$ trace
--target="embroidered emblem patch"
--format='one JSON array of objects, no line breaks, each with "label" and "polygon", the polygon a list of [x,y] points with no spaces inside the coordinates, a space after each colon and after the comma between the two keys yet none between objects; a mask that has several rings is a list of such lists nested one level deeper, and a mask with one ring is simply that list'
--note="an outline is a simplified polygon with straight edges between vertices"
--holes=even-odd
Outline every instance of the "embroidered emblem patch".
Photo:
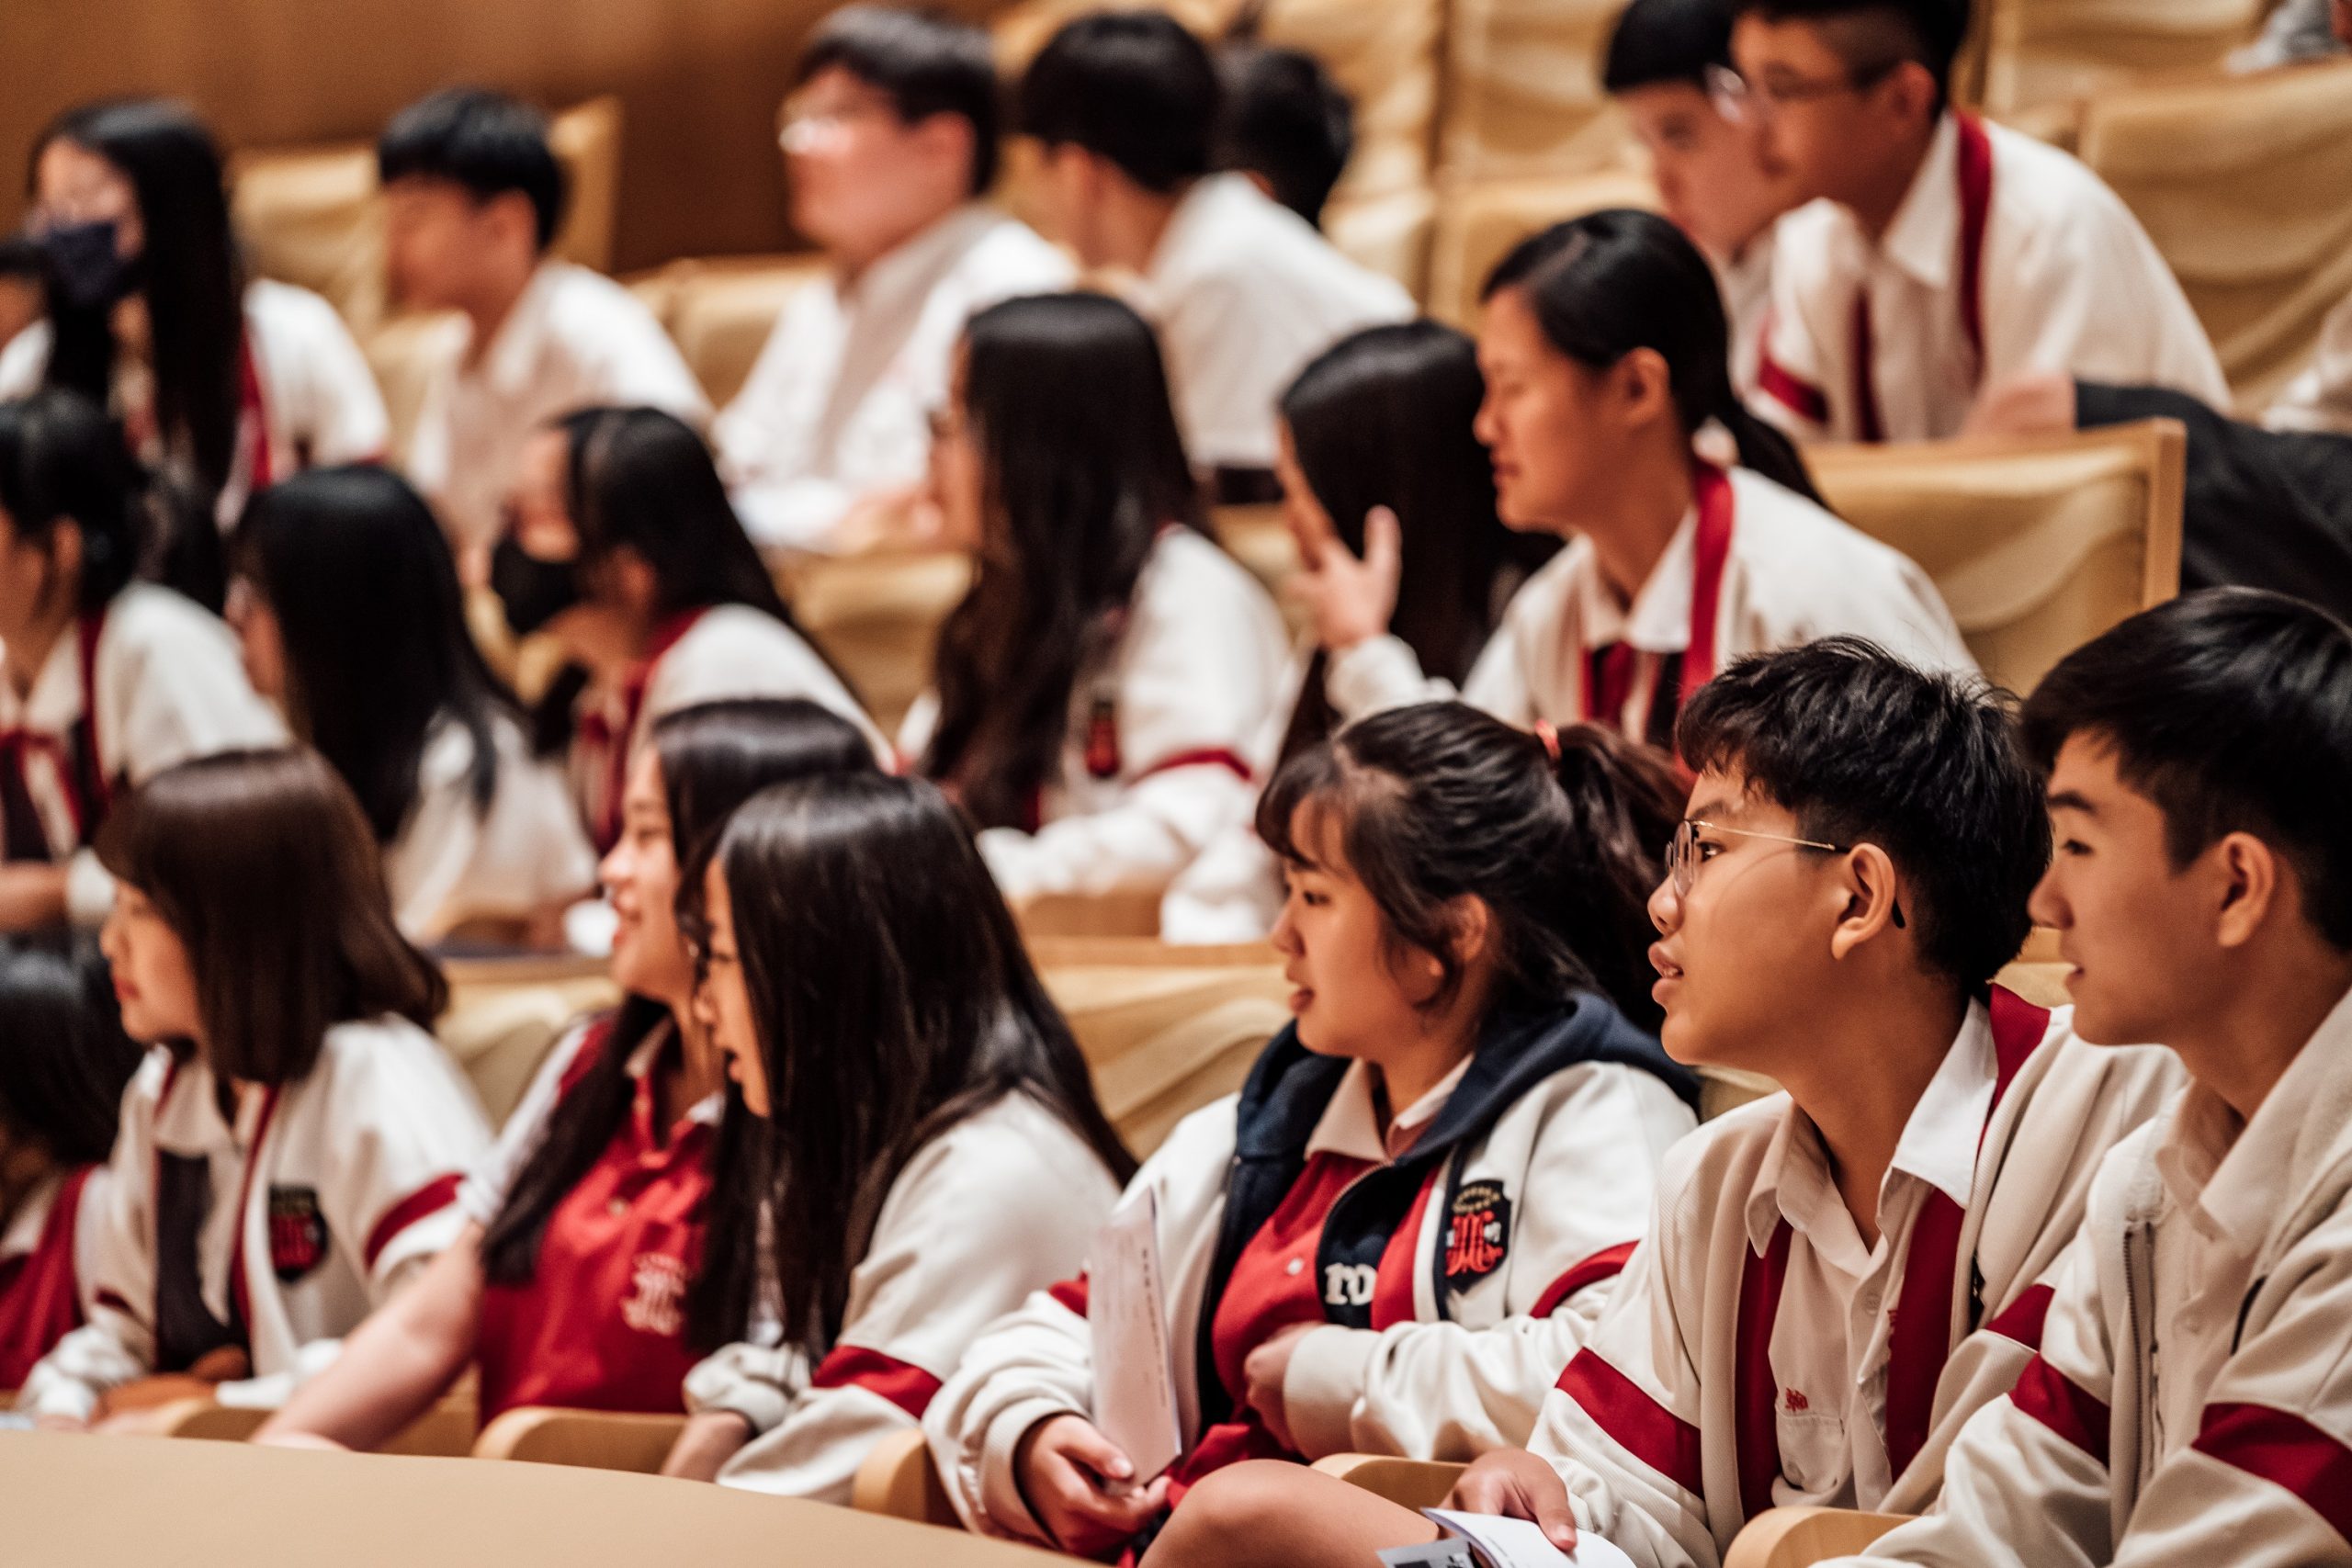
[{"label": "embroidered emblem patch", "polygon": [[1109,696],[1101,696],[1094,700],[1089,720],[1084,756],[1085,767],[1093,778],[1105,780],[1115,777],[1121,769],[1121,756],[1117,735],[1115,704]]},{"label": "embroidered emblem patch", "polygon": [[1497,1269],[1506,1258],[1510,1231],[1510,1201],[1499,1181],[1481,1180],[1464,1184],[1454,1195],[1450,1211],[1444,1277],[1450,1283],[1482,1278]]},{"label": "embroidered emblem patch", "polygon": [[328,1228],[314,1188],[273,1186],[269,1189],[267,1223],[271,1266],[281,1284],[293,1284],[318,1267],[327,1254],[329,1240]]}]

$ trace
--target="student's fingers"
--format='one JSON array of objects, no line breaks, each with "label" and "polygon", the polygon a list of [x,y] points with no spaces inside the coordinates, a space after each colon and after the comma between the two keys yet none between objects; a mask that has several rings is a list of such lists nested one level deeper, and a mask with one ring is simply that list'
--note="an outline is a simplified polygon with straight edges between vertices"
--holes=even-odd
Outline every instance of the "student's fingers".
[{"label": "student's fingers", "polygon": [[1565,1552],[1574,1553],[1577,1538],[1577,1524],[1565,1485],[1545,1464],[1547,1484],[1532,1478],[1522,1478],[1521,1487],[1523,1510],[1520,1517],[1532,1517],[1551,1541]]},{"label": "student's fingers", "polygon": [[1133,1465],[1122,1450],[1090,1422],[1074,1416],[1057,1422],[1039,1438],[1039,1447],[1047,1452],[1061,1455],[1096,1474],[1114,1481],[1125,1481],[1134,1478]]},{"label": "student's fingers", "polygon": [[1401,524],[1394,510],[1383,505],[1372,508],[1366,516],[1364,565],[1376,581],[1393,586],[1401,577]]}]

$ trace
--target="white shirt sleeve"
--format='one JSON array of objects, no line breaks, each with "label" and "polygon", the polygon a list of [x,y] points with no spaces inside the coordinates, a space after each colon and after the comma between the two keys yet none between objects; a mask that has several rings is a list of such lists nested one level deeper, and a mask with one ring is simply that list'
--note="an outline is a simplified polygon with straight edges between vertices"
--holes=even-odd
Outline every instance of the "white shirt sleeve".
[{"label": "white shirt sleeve", "polygon": [[274,287],[272,318],[284,323],[284,352],[271,353],[268,372],[275,378],[269,389],[279,426],[313,468],[381,459],[389,452],[390,423],[373,372],[345,323],[326,300],[308,291],[281,285]]},{"label": "white shirt sleeve", "polygon": [[456,1201],[465,1219],[486,1228],[496,1221],[517,1178],[545,1140],[556,1105],[581,1054],[599,1034],[590,1020],[575,1026],[549,1053],[488,1150],[476,1161],[458,1190]]}]

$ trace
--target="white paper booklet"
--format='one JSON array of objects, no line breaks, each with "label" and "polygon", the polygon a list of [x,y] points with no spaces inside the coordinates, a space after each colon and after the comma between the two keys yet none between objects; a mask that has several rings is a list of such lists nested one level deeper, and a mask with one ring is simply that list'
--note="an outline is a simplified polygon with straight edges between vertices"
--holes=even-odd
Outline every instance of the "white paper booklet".
[{"label": "white paper booklet", "polygon": [[1423,1514],[1446,1532],[1446,1539],[1430,1547],[1400,1549],[1378,1554],[1390,1568],[1448,1568],[1470,1558],[1470,1568],[1633,1568],[1632,1560],[1620,1550],[1595,1535],[1581,1534],[1575,1553],[1562,1553],[1532,1521],[1429,1508]]},{"label": "white paper booklet", "polygon": [[1151,1481],[1181,1454],[1182,1440],[1165,1306],[1165,1285],[1157,1239],[1155,1195],[1143,1188],[1120,1204],[1101,1231],[1090,1259],[1088,1315],[1095,1375],[1095,1425],[1129,1457],[1137,1484]]}]

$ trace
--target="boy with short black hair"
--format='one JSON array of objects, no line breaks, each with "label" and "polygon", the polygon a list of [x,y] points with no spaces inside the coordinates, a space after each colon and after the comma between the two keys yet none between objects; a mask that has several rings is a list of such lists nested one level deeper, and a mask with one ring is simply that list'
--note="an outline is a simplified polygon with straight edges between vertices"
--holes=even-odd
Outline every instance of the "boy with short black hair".
[{"label": "boy with short black hair", "polygon": [[1745,397],[1754,390],[1770,293],[1775,223],[1798,203],[1786,169],[1766,160],[1752,123],[1724,113],[1713,92],[1712,78],[1731,66],[1730,40],[1736,0],[1633,0],[1621,14],[1604,56],[1603,85],[1645,150],[1665,213],[1700,247],[1715,268],[1729,323],[1735,388]]},{"label": "boy with short black hair", "polygon": [[1326,204],[1351,156],[1354,145],[1353,105],[1314,55],[1294,49],[1238,41],[1225,45],[1217,60],[1223,85],[1223,107],[1212,152],[1216,169],[1251,175],[1266,195],[1319,230]]},{"label": "boy with short black hair", "polygon": [[780,138],[789,176],[793,227],[824,250],[829,275],[791,296],[743,387],[713,424],[713,443],[747,531],[763,547],[825,552],[862,549],[902,534],[927,471],[931,414],[946,402],[954,348],[970,314],[1010,297],[1065,289],[1075,276],[1067,259],[1025,226],[983,203],[1000,159],[1000,85],[987,34],[976,26],[926,10],[853,4],[828,16],[797,63]]},{"label": "boy with short black hair", "polygon": [[1781,230],[1757,410],[1801,438],[1881,441],[1939,438],[1958,434],[1980,391],[2028,370],[2061,370],[2092,379],[2168,386],[2222,408],[2230,392],[2203,329],[2147,234],[2114,193],[2068,153],[1951,107],[1950,76],[1969,25],[1969,0],[1739,0],[1732,46],[1737,72],[1722,79],[1724,104],[1755,124],[1766,158],[1787,167],[1804,206]]},{"label": "boy with short black hair", "polygon": [[1411,318],[1415,307],[1399,285],[1341,256],[1306,220],[1278,206],[1241,174],[1212,174],[1212,144],[1220,111],[1221,85],[1208,48],[1163,12],[1092,13],[1064,25],[1032,62],[1020,85],[1021,128],[1045,145],[1043,191],[1059,237],[1089,268],[1116,268],[1140,275],[1142,306],[1160,333],[1180,423],[1194,466],[1216,472],[1226,499],[1263,499],[1273,490],[1278,398],[1306,360],[1362,326]]},{"label": "boy with short black hair", "polygon": [[2248,590],[2215,590],[2177,600],[2131,619],[2060,663],[2027,705],[2026,742],[2046,774],[2059,853],[2033,898],[2036,919],[2056,929],[2086,1040],[2155,1039],[2177,1053],[2192,1082],[2166,1113],[2108,1156],[2092,1190],[2082,1239],[2060,1270],[2040,1351],[2010,1393],[1973,1416],[1952,1447],[1935,1514],[1883,1538],[1869,1555],[1910,1562],[2344,1562],[2352,1552],[2352,629],[2303,602]]},{"label": "boy with short black hair", "polygon": [[643,303],[610,278],[548,254],[568,204],[566,181],[538,111],[497,93],[461,87],[433,94],[395,116],[378,142],[378,167],[387,209],[389,264],[394,290],[410,304],[460,312],[438,344],[407,459],[409,476],[434,502],[460,555],[480,558],[497,539],[520,478],[523,451],[533,434],[566,413],[596,404],[656,405],[699,423],[709,412],[701,389],[668,336]]},{"label": "boy with short black hair", "polygon": [[[1861,640],[1839,637],[1741,660],[1696,694],[1678,721],[1678,750],[1698,776],[1652,912],[1667,1052],[1682,1062],[1769,1075],[1787,1090],[1709,1122],[1670,1155],[1651,1227],[1588,1342],[1548,1396],[1530,1450],[1492,1450],[1456,1486],[1454,1506],[1537,1519],[1563,1548],[1589,1529],[1646,1565],[1713,1565],[1757,1513],[1791,1503],[1917,1511],[1936,1495],[1945,1448],[1971,1412],[2004,1393],[2033,1356],[2051,1272],[2077,1229],[2103,1152],[2154,1113],[2180,1078],[2166,1053],[2097,1049],[2075,1040],[2067,1010],[2044,1011],[1992,983],[2029,932],[2026,899],[2049,861],[2050,828],[2006,702],[1974,676],[1922,672]],[[1261,1471],[1207,1480],[1172,1520],[1159,1563],[1360,1564],[1373,1550],[1431,1539],[1427,1521]]]}]

